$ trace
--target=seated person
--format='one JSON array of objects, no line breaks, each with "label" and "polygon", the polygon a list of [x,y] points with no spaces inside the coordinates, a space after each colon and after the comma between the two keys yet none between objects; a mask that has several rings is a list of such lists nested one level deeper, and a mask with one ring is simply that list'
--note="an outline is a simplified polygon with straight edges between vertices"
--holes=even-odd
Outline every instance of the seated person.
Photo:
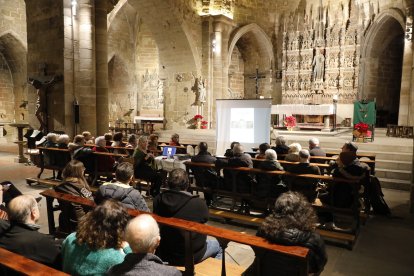
[{"label": "seated person", "polygon": [[153,156],[158,156],[158,150],[160,150],[159,146],[158,145],[158,140],[159,138],[157,134],[150,134],[148,138],[148,151],[152,152],[155,155]]},{"label": "seated person", "polygon": [[[303,246],[309,248],[309,273],[314,273],[317,275],[322,272],[327,261],[327,255],[323,240],[315,230],[315,226],[318,221],[312,206],[299,194],[295,192],[286,192],[277,199],[273,213],[267,217],[259,229],[256,235],[264,238],[270,242],[275,244]],[[281,264],[274,261],[278,253],[266,250],[256,249],[255,252],[256,258],[251,266],[245,271],[243,275],[258,275],[256,271],[260,270],[261,275],[278,275]],[[291,264],[284,263],[285,267]],[[260,257],[260,262],[258,262],[258,257]]]},{"label": "seated person", "polygon": [[162,183],[162,178],[160,174],[156,171],[155,166],[154,155],[147,150],[148,144],[148,140],[146,136],[141,136],[138,140],[138,145],[135,150],[133,155],[134,161],[134,174],[136,178],[144,179],[145,180],[151,182],[151,188],[150,192],[153,197],[159,194]]},{"label": "seated person", "polygon": [[[113,136],[113,141],[111,145],[113,147],[125,147],[126,144],[123,141],[123,133],[121,132],[116,132]],[[118,154],[126,154],[126,151],[123,149],[115,149],[114,148],[113,153]]]},{"label": "seated person", "polygon": [[150,212],[145,201],[138,190],[134,189],[130,184],[133,179],[134,175],[134,169],[132,164],[127,162],[123,162],[118,165],[115,174],[116,178],[116,182],[107,182],[101,185],[95,196],[95,200],[98,204],[107,199],[111,198],[116,200],[120,202],[127,208],[135,209],[147,212]]},{"label": "seated person", "polygon": [[73,142],[68,144],[68,148],[71,153],[72,157],[73,157],[74,153],[75,155],[76,150],[82,147],[84,147],[85,141],[83,136],[81,135],[76,135],[74,138]]},{"label": "seated person", "polygon": [[137,146],[137,138],[135,134],[130,134],[128,138],[128,142],[125,146],[126,148],[130,148],[135,149]]},{"label": "seated person", "polygon": [[326,157],[326,155],[325,151],[321,149],[319,143],[320,145],[319,139],[315,138],[317,137],[313,137],[309,139],[309,150],[310,156],[322,156]]},{"label": "seated person", "polygon": [[[209,212],[205,201],[199,198],[198,195],[193,195],[187,191],[189,184],[187,173],[182,169],[175,169],[169,173],[168,183],[169,189],[163,192],[154,198],[153,205],[155,214],[165,217],[171,217],[183,219],[200,223],[206,223],[208,220]],[[161,226],[161,242],[156,254],[163,260],[166,261],[171,265],[184,265],[185,259],[185,248],[183,231],[179,229]],[[210,257],[221,258],[222,252],[217,240],[213,239],[209,239],[204,235],[194,233],[191,234],[194,258],[194,262],[198,263]]]},{"label": "seated person", "polygon": [[178,147],[177,148],[176,153],[179,154],[186,154],[187,152],[185,147],[184,146],[180,144],[179,139],[179,135],[176,133],[171,136],[171,141],[170,139],[169,145]]},{"label": "seated person", "polygon": [[293,143],[289,145],[289,150],[287,155],[286,155],[284,160],[286,161],[293,162],[298,162],[299,160],[299,151],[303,149],[299,143]]},{"label": "seated person", "polygon": [[[57,140],[57,134],[53,133],[48,133],[46,137],[46,140],[44,144],[43,143],[43,147],[48,148],[56,148],[58,147]],[[56,165],[56,152],[50,151],[45,151],[43,155],[45,165]]]},{"label": "seated person", "polygon": [[[266,198],[267,197],[276,198],[282,193],[287,191],[287,187],[283,184],[281,176],[277,175],[271,175],[260,173],[256,175],[257,179],[257,184],[255,188],[255,196]],[[277,160],[277,156],[276,152],[272,149],[265,150],[265,160],[258,163],[257,168],[268,171],[283,171],[284,169]]]},{"label": "seated person", "polygon": [[268,149],[270,149],[270,145],[267,143],[263,143],[259,145],[259,153],[255,155],[255,158],[258,159],[263,159],[267,158],[265,156],[265,151]]},{"label": "seated person", "polygon": [[172,276],[178,276],[183,274],[174,267],[166,266],[159,257],[154,254],[160,242],[160,231],[156,221],[151,216],[146,214],[142,214],[131,220],[128,224],[125,231],[125,239],[132,249],[132,253],[127,254],[123,262],[114,266],[109,269],[108,274],[110,276],[127,275],[132,275],[151,276],[155,275]]},{"label": "seated person", "polygon": [[39,207],[34,197],[30,195],[20,195],[11,200],[8,205],[8,214],[10,222],[4,220],[0,220],[0,246],[8,250],[33,260],[55,268],[60,270],[61,264],[61,256],[60,254],[61,242],[54,239],[52,236],[40,233],[38,231],[41,227],[37,223],[40,217]]},{"label": "seated person", "polygon": [[68,147],[69,142],[70,140],[68,135],[66,134],[61,134],[57,139],[57,147],[61,149],[67,149]]},{"label": "seated person", "polygon": [[239,142],[233,141],[230,146],[230,149],[226,149],[226,151],[224,155],[224,156],[229,158],[232,157],[233,157],[233,149],[235,145],[240,144]]},{"label": "seated person", "polygon": [[[193,167],[192,170],[196,181],[196,185],[200,187],[216,188],[218,179],[217,173],[214,168]],[[208,146],[206,142],[200,142],[198,146],[199,149],[199,153],[191,158],[191,162],[214,164],[217,159],[211,155],[208,151]],[[204,197],[208,206],[212,205],[213,198],[213,194],[209,192],[205,192]]]},{"label": "seated person", "polygon": [[[94,157],[98,159],[98,171],[101,172],[107,172],[109,173],[113,171],[113,168],[115,163],[115,159],[111,156],[102,155],[98,155]],[[99,152],[108,153],[110,152],[105,148],[106,146],[106,142],[104,138],[104,136],[100,136],[95,139],[95,146],[91,149],[95,152]]]},{"label": "seated person", "polygon": [[112,133],[105,133],[104,136],[106,142],[106,146],[110,146],[112,145],[112,141],[113,137]]},{"label": "seated person", "polygon": [[69,144],[68,147],[71,154],[73,160],[77,160],[82,162],[83,163],[87,173],[92,174],[90,173],[94,173],[95,168],[95,164],[94,159],[92,155],[92,150],[89,146],[85,146],[85,141],[83,136],[81,135],[76,135],[74,138],[74,142]]},{"label": "seated person", "polygon": [[[63,182],[54,188],[58,192],[65,193],[93,200],[92,192],[84,176],[85,167],[82,162],[76,160],[72,160],[67,164],[62,173],[63,177]],[[59,209],[62,211],[59,215],[59,232],[61,232],[69,234],[75,231],[79,220],[85,215],[88,209],[78,204],[58,200],[59,204]]]},{"label": "seated person", "polygon": [[63,271],[72,275],[105,275],[109,268],[124,261],[126,254],[131,253],[131,249],[124,240],[124,231],[128,222],[129,216],[126,209],[117,201],[110,199],[105,201],[102,205],[99,205],[80,219],[77,231],[71,234],[64,240],[62,248],[63,264]]},{"label": "seated person", "polygon": [[[301,193],[306,197],[308,201],[312,203],[316,199],[317,193],[316,189],[317,187],[318,179],[312,179],[297,177],[288,177],[287,180],[292,191],[297,191]],[[321,175],[319,167],[314,165],[310,165],[310,155],[308,150],[300,150],[299,153],[299,164],[295,164],[290,166],[287,170],[290,172],[297,174],[308,174]]]},{"label": "seated person", "polygon": [[276,142],[276,146],[272,148],[278,155],[283,155],[288,153],[289,149],[289,148],[286,144],[286,140],[284,136],[278,136],[276,139],[275,144]]},{"label": "seated person", "polygon": [[88,131],[84,131],[83,133],[82,131],[82,135],[84,138],[85,144],[88,144],[93,145],[94,143],[95,137],[93,137],[91,133]]},{"label": "seated person", "polygon": [[[70,154],[63,153],[59,153],[55,155],[55,164],[60,167],[64,167],[71,159]],[[61,149],[68,149],[69,140],[69,136],[66,134],[61,134],[57,139],[57,147]],[[62,172],[60,169],[56,178],[61,180],[62,178]]]}]

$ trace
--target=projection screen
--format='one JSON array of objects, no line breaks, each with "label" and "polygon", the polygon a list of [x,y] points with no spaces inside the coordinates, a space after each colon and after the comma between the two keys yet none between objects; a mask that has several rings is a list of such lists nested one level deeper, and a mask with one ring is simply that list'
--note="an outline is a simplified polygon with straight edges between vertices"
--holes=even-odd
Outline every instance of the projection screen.
[{"label": "projection screen", "polygon": [[216,155],[223,155],[226,149],[230,147],[230,142],[235,141],[240,142],[244,147],[246,151],[251,151],[251,147],[258,147],[259,144],[270,141],[270,131],[271,109],[272,102],[271,99],[234,100],[224,100],[218,99],[216,102],[217,120],[216,135]]}]

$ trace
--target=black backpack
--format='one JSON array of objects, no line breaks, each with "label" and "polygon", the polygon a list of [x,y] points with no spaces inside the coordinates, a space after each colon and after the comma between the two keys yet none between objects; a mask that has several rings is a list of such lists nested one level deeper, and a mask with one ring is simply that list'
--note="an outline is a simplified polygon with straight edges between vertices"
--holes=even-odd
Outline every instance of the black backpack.
[{"label": "black backpack", "polygon": [[384,199],[384,195],[382,191],[379,179],[375,176],[371,175],[369,180],[370,180],[368,184],[368,197],[374,213],[380,215],[389,215],[392,213],[391,212],[387,204]]}]

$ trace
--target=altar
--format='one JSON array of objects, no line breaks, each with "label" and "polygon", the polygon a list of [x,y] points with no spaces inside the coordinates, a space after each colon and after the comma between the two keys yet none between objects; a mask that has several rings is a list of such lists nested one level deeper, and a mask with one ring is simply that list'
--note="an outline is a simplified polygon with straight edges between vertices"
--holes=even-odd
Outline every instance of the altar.
[{"label": "altar", "polygon": [[142,124],[141,125],[141,129],[142,129],[144,133],[152,134],[154,130],[154,124],[162,124],[163,126],[164,121],[164,117],[158,117],[140,116],[135,116],[134,119],[134,123]]},{"label": "altar", "polygon": [[331,131],[330,121],[331,117],[335,116],[335,108],[334,104],[309,105],[301,104],[282,104],[280,105],[272,105],[271,114],[276,114],[275,126],[279,127],[283,126],[283,122],[286,116],[292,116],[296,117],[298,127],[303,128],[320,129],[324,131]]}]

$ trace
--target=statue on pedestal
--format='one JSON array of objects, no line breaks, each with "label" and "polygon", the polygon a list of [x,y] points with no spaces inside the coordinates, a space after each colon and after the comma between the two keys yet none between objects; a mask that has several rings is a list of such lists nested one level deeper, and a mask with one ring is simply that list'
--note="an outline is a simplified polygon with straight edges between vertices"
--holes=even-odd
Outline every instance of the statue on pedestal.
[{"label": "statue on pedestal", "polygon": [[195,94],[195,100],[192,106],[200,106],[206,102],[206,93],[205,80],[202,79],[202,77],[196,77],[195,80],[194,84],[191,88],[191,89]]}]

